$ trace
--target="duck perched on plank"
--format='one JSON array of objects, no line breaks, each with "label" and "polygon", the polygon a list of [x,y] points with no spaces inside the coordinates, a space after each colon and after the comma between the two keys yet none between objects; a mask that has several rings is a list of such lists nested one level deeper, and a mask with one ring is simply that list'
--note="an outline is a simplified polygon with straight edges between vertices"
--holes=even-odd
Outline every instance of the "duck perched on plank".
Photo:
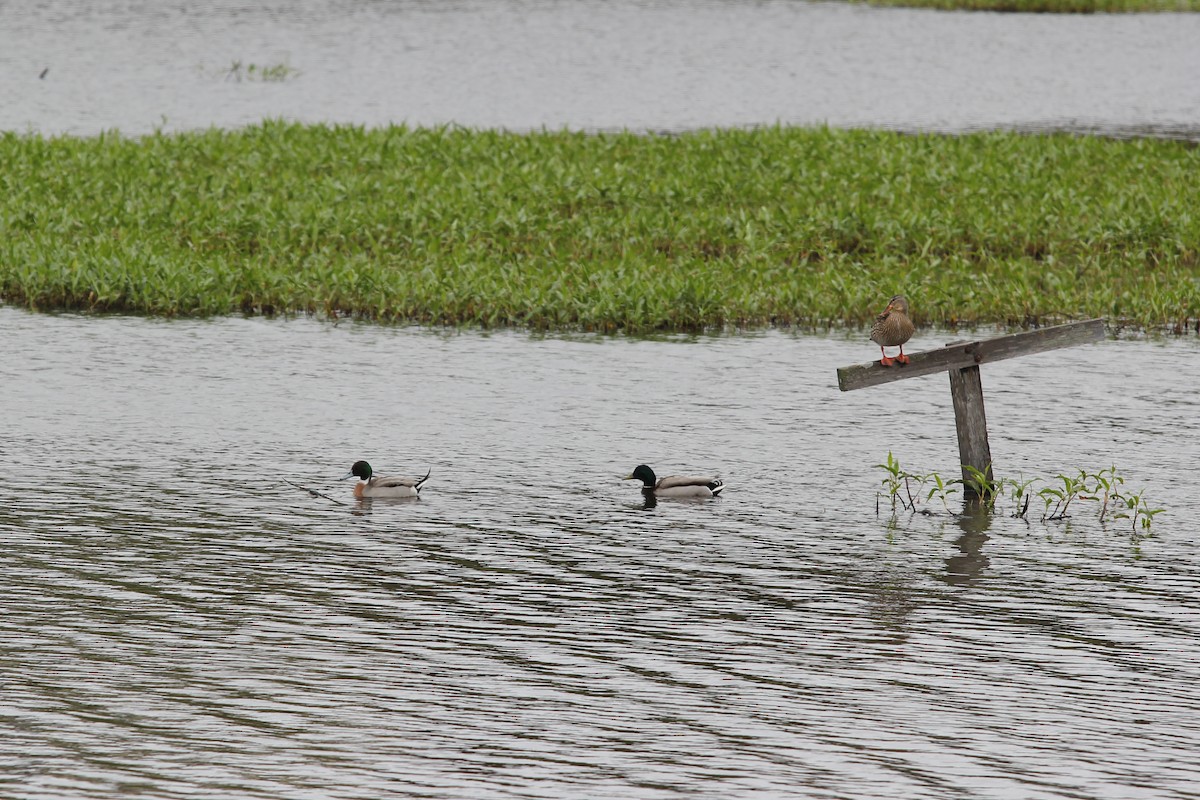
[{"label": "duck perched on plank", "polygon": [[643,484],[642,489],[643,494],[664,498],[706,498],[719,496],[726,484],[719,478],[708,476],[670,476],[658,479],[650,466],[643,464],[638,466],[624,480],[641,480]]},{"label": "duck perched on plank", "polygon": [[[898,361],[902,365],[909,363],[909,357],[903,353],[903,344],[909,341],[916,329],[908,316],[909,312],[908,302],[903,295],[895,295],[890,299],[886,308],[877,318],[872,327],[870,339],[881,347],[881,356],[880,365],[889,366]],[[894,358],[888,357],[884,348],[899,346],[899,355]]]},{"label": "duck perched on plank", "polygon": [[354,497],[359,498],[379,497],[386,498],[407,498],[418,497],[422,487],[429,478],[431,470],[424,476],[419,478],[403,477],[399,476],[391,477],[374,476],[372,468],[367,461],[357,461],[352,465],[351,469],[341,480],[357,477],[361,479],[354,487]]}]

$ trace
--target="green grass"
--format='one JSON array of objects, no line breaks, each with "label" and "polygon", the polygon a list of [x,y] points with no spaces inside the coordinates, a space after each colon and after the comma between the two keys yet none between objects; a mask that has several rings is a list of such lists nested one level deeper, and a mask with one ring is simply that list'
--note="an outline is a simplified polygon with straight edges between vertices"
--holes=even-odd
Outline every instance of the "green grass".
[{"label": "green grass", "polygon": [[1200,312],[1200,150],[1180,143],[994,133],[960,137],[794,128],[706,131],[676,137],[558,132],[522,134],[456,129],[370,129],[269,123],[242,130],[81,139],[8,134],[0,136],[0,300],[36,309],[75,309],[169,315],[306,312],[432,323],[604,330],[686,330],[713,326],[858,325],[870,321],[893,292],[907,293],[917,324],[1022,323],[1099,316],[1150,328],[1191,326]]},{"label": "green grass", "polygon": [[1191,12],[1200,11],[1200,0],[865,0],[871,5],[931,8],[945,10],[961,10],[1032,13],[1119,13],[1142,12]]}]

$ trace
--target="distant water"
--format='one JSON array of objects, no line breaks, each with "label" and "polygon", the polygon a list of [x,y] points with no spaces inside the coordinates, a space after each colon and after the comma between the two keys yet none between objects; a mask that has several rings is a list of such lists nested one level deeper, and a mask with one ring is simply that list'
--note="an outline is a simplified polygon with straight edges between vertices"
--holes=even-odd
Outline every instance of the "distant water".
[{"label": "distant water", "polygon": [[[36,315],[0,307],[0,730],[0,796],[19,798],[1062,798],[1194,798],[1200,782],[1200,505],[1193,476],[1200,457],[1200,401],[1191,385],[1171,378],[1198,356],[1195,340],[1115,341],[988,365],[983,374],[995,458],[1002,473],[1040,474],[1113,463],[1169,510],[1146,538],[1084,510],[1064,524],[875,514],[876,464],[892,450],[910,467],[953,473],[957,459],[947,380],[937,376],[842,395],[833,369],[873,357],[861,334],[642,339],[466,333],[254,319],[183,321]],[[720,500],[643,507],[637,488],[618,479],[641,460],[666,471],[720,471],[730,487]],[[420,501],[355,503],[340,476],[359,457],[383,471],[433,472]],[[939,345],[948,335],[925,331],[911,349]],[[328,494],[341,504],[293,488],[285,478]]]},{"label": "distant water", "polygon": [[[199,3],[176,0],[44,0],[38,3],[0,2],[0,130],[90,134],[113,128],[132,135],[162,129],[242,126],[268,117],[364,124],[458,124],[477,127],[671,130],[784,123],[959,131],[981,128],[1058,129],[1200,137],[1200,15],[1042,15],[936,12],[782,0],[396,0]],[[248,67],[288,66],[292,76],[277,82],[257,80]]]}]

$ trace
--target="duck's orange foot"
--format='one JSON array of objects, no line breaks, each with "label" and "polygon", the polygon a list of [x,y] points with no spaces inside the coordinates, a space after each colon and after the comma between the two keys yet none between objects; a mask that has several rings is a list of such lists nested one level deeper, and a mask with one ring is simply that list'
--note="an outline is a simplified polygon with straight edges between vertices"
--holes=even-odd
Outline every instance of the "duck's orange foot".
[{"label": "duck's orange foot", "polygon": [[901,353],[894,359],[903,365],[906,365],[911,361],[907,355]]},{"label": "duck's orange foot", "polygon": [[888,367],[892,366],[896,359],[890,358],[892,357],[883,356],[880,361],[881,366]]}]

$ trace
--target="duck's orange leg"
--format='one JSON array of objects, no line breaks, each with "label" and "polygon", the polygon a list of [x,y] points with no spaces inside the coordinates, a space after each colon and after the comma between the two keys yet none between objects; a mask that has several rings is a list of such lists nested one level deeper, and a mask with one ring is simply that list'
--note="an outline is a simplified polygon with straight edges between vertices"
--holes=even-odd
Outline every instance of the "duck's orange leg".
[{"label": "duck's orange leg", "polygon": [[903,347],[904,346],[900,345],[900,354],[894,359],[903,365],[907,365],[910,360],[908,356],[903,353]]},{"label": "duck's orange leg", "polygon": [[890,366],[894,363],[895,359],[888,357],[885,352],[883,347],[881,345],[881,355],[880,364],[886,367]]}]

